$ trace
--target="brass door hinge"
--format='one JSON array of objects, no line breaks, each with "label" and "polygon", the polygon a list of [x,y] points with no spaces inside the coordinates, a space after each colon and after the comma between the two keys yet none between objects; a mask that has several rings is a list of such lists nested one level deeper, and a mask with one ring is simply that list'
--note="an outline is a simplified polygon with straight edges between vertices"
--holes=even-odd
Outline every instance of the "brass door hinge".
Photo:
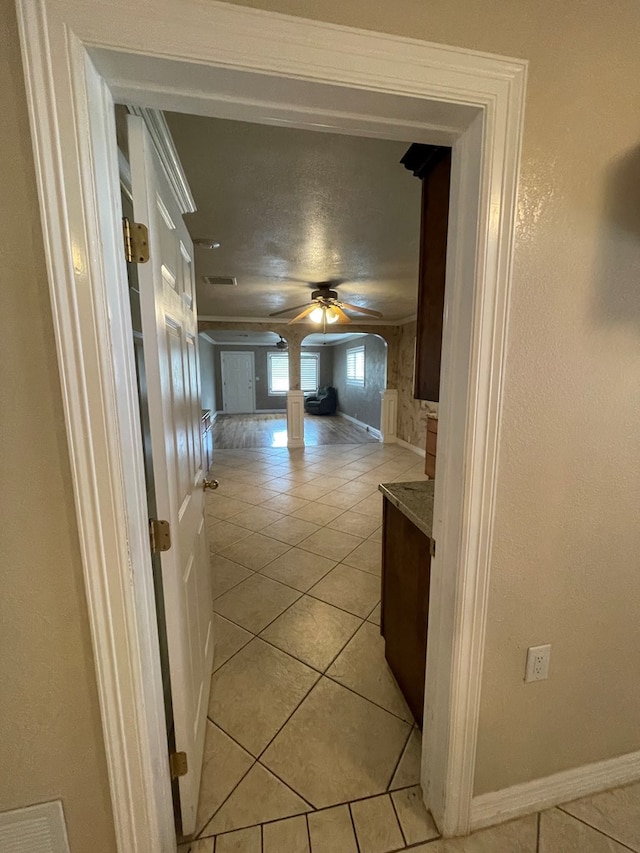
[{"label": "brass door hinge", "polygon": [[141,223],[132,222],[124,216],[123,221],[123,233],[125,256],[127,262],[134,263],[145,263],[149,260],[150,254],[147,227]]},{"label": "brass door hinge", "polygon": [[188,761],[186,752],[175,752],[170,755],[169,759],[171,778],[175,779],[186,775],[188,771]]},{"label": "brass door hinge", "polygon": [[168,521],[155,519],[149,519],[149,526],[151,549],[152,553],[157,553],[169,550],[171,546],[171,538],[170,525]]}]

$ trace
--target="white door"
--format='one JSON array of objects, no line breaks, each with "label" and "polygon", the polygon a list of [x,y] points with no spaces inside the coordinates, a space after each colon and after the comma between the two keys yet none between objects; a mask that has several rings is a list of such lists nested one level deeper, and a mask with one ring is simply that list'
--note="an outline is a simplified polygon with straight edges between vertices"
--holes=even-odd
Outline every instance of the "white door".
[{"label": "white door", "polygon": [[241,413],[251,413],[255,411],[254,381],[255,377],[254,357],[252,352],[234,352],[226,351],[221,353],[221,369],[223,400],[223,411],[228,414]]},{"label": "white door", "polygon": [[140,117],[128,116],[129,148],[135,220],[148,225],[151,261],[138,267],[144,351],[147,379],[153,465],[158,516],[171,522],[171,548],[161,555],[176,751],[187,753],[188,772],[178,780],[183,835],[194,833],[204,746],[205,727],[213,656],[212,615],[208,551],[204,518],[203,472],[200,424],[201,414],[197,341],[197,326],[193,266],[193,247],[174,196]]}]

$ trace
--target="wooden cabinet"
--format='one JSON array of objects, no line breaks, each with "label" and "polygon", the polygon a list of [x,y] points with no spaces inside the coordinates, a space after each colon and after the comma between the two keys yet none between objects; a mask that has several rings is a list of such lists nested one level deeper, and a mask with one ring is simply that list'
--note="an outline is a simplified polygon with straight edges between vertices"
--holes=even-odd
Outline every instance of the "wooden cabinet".
[{"label": "wooden cabinet", "polygon": [[435,477],[436,469],[437,436],[438,424],[438,419],[433,417],[427,417],[426,447],[425,462],[425,474],[433,479]]},{"label": "wooden cabinet", "polygon": [[382,604],[381,615],[381,632],[385,640],[385,656],[400,688],[418,724],[422,725],[425,679],[430,576],[430,539],[385,497],[383,504]]},{"label": "wooden cabinet", "polygon": [[408,150],[402,159],[401,163],[422,181],[422,201],[420,243],[420,255],[414,388],[414,398],[439,402],[439,395],[447,242],[451,163],[451,148],[414,143]]}]

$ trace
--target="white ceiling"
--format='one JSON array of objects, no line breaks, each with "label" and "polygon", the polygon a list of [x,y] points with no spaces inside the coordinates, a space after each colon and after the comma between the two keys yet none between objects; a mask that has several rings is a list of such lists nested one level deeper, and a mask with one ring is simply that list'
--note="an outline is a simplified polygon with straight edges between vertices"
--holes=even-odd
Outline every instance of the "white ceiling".
[{"label": "white ceiling", "polygon": [[[279,341],[279,336],[273,332],[220,330],[216,329],[202,332],[201,336],[205,338],[212,344],[256,346],[268,346],[272,347]],[[302,342],[303,347],[328,345],[332,346],[366,336],[365,333],[313,333],[305,337]],[[286,330],[282,336],[286,338]]]},{"label": "white ceiling", "polygon": [[[347,302],[381,311],[388,322],[415,314],[418,270],[420,201],[420,182],[399,164],[408,143],[170,113],[165,114],[198,208],[197,212],[185,217],[192,238],[208,237],[222,244],[218,250],[196,249],[196,273],[198,281],[198,310],[201,317],[263,318],[274,311],[308,302],[312,288],[308,283],[340,278],[339,295]],[[237,287],[203,284],[204,275],[236,277]]]}]

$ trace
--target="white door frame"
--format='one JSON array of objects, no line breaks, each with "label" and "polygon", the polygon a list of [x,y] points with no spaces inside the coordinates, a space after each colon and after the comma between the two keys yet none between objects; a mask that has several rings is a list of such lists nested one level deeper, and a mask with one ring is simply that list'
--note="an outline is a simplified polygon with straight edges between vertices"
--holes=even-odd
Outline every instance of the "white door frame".
[{"label": "white door frame", "polygon": [[470,826],[487,603],[507,322],[527,62],[222,4],[197,0],[156,0],[133,14],[128,0],[17,0],[18,12],[55,331],[117,843],[120,853],[152,853],[175,850],[155,615],[151,577],[131,327],[118,221],[120,203],[112,96],[154,107],[298,125],[323,124],[349,132],[415,141],[448,142],[454,145],[443,347],[439,476],[436,481],[434,532],[438,548],[432,571],[422,780],[427,802],[445,835],[464,834]]},{"label": "white door frame", "polygon": [[256,409],[255,378],[256,373],[255,368],[255,355],[252,351],[220,350],[220,363],[222,388],[223,412],[226,412],[225,405],[225,393],[224,389],[225,385],[225,377],[224,356],[229,354],[234,355],[238,354],[249,355],[251,358],[253,377],[254,377],[251,390],[252,406],[251,413],[255,413]]}]

